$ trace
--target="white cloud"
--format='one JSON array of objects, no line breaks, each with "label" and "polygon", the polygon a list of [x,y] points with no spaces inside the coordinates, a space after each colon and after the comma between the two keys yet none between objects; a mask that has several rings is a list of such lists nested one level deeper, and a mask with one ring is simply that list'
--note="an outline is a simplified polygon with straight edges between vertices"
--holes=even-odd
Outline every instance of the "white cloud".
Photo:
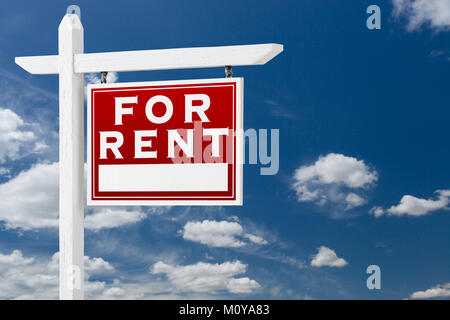
[{"label": "white cloud", "polygon": [[437,30],[449,30],[450,26],[450,1],[446,0],[393,0],[394,10],[393,14],[397,17],[403,17],[407,19],[407,30],[412,31],[416,30],[425,25]]},{"label": "white cloud", "polygon": [[263,245],[269,244],[268,243],[268,241],[267,241],[263,238],[259,236],[251,234],[244,234],[244,237],[248,239],[252,242],[256,244]]},{"label": "white cloud", "polygon": [[[59,293],[59,253],[56,253],[48,259],[35,257],[24,257],[20,250],[15,250],[8,254],[0,253],[0,300],[11,299],[58,299]],[[171,299],[182,298],[172,293],[167,293],[168,282],[152,281],[149,274],[139,278],[134,282],[123,282],[117,278],[110,282],[102,281],[94,281],[90,280],[90,275],[95,275],[99,277],[105,276],[110,277],[118,272],[110,263],[101,258],[91,258],[86,256],[84,259],[86,275],[85,278],[85,293],[86,299]],[[204,299],[204,296],[200,296],[193,294],[192,298]]]},{"label": "white cloud", "polygon": [[18,127],[14,131],[26,133],[25,137],[21,133],[22,139],[26,138],[26,141],[11,140],[6,144],[0,141],[0,149],[7,147],[13,148],[13,157],[6,160],[16,160],[20,158],[36,158],[38,154],[53,162],[58,158],[58,120],[58,96],[56,88],[56,93],[44,90],[31,84],[30,80],[20,74],[16,74],[0,67],[0,106],[6,110],[12,111],[17,116],[16,119],[11,119]]},{"label": "white cloud", "polygon": [[[113,266],[108,262],[103,259],[104,258],[98,257],[91,258],[88,256],[84,256],[84,266],[87,280],[91,274],[101,275],[102,274],[107,274],[114,271]],[[55,272],[59,272],[59,265],[60,253],[56,251],[53,255],[50,262],[48,264],[49,269]]]},{"label": "white cloud", "polygon": [[377,172],[371,169],[361,160],[340,154],[331,153],[325,156],[321,156],[313,165],[303,166],[296,170],[294,176],[294,182],[292,186],[296,192],[298,201],[303,202],[314,202],[319,205],[325,205],[326,203],[341,204],[347,210],[363,204],[367,201],[361,194],[355,192],[365,190],[374,185],[378,178]]},{"label": "white cloud", "polygon": [[124,289],[123,289],[119,287],[113,287],[106,290],[105,289],[104,295],[112,299],[122,297],[125,293]]},{"label": "white cloud", "polygon": [[231,293],[241,294],[242,293],[250,293],[255,289],[260,288],[260,285],[254,280],[247,278],[249,277],[245,277],[243,278],[233,278],[228,282],[227,287],[228,291]]},{"label": "white cloud", "polygon": [[[59,167],[58,163],[53,163],[49,164],[38,164],[29,169],[22,172],[18,175],[0,186],[0,221],[4,221],[7,228],[16,228],[26,230],[54,227],[58,227],[59,204]],[[97,231],[103,229],[110,229],[139,222],[147,217],[147,212],[164,212],[168,207],[149,208],[144,212],[138,208],[130,210],[119,207],[110,208],[106,207],[102,207],[94,209],[89,209],[85,219],[85,227],[90,230]]]},{"label": "white cloud", "polygon": [[90,258],[89,256],[85,256],[84,258],[84,262],[85,270],[90,273],[95,274],[104,274],[114,270],[114,268],[110,265],[111,264],[103,259],[104,258],[98,257]]},{"label": "white cloud", "polygon": [[35,146],[34,146],[32,151],[35,153],[41,153],[43,151],[48,149],[49,147],[46,143],[42,141],[37,141],[39,142],[36,142]]},{"label": "white cloud", "polygon": [[385,212],[383,208],[379,206],[376,206],[372,208],[369,211],[369,213],[374,215],[374,216],[378,218],[379,217],[385,213]]},{"label": "white cloud", "polygon": [[187,222],[181,231],[184,239],[203,244],[212,247],[241,247],[247,244],[241,239],[244,237],[256,244],[267,244],[267,241],[258,236],[250,234],[244,234],[244,229],[238,222],[204,220],[203,222],[195,221]]},{"label": "white cloud", "polygon": [[225,262],[221,264],[213,264],[200,262],[192,265],[182,266],[173,266],[159,261],[152,266],[151,273],[156,274],[165,274],[177,291],[184,292],[215,292],[224,290],[233,293],[249,293],[261,286],[256,281],[248,278],[235,278],[235,276],[246,272],[247,266],[239,261],[229,262]]},{"label": "white cloud", "polygon": [[311,258],[313,258],[311,261],[311,266],[316,267],[328,266],[331,267],[342,267],[348,264],[348,262],[342,258],[340,258],[336,255],[335,251],[327,247],[323,246],[322,246],[318,249],[318,253]]},{"label": "white cloud", "polygon": [[[49,261],[32,257],[24,257],[21,251],[15,250],[9,254],[4,254],[0,253],[0,299],[58,299],[59,293],[59,253],[55,253]],[[166,294],[168,283],[154,282],[143,279],[135,283],[124,283],[117,279],[108,283],[104,281],[90,281],[90,275],[103,276],[112,276],[116,271],[110,263],[101,258],[92,258],[85,256],[84,260],[86,276],[85,277],[85,294],[87,299],[128,299],[163,298],[172,299],[178,297],[173,294]]]},{"label": "white cloud", "polygon": [[413,299],[422,299],[433,298],[446,297],[450,297],[450,283],[447,283],[442,285],[438,285],[432,288],[428,289],[424,291],[419,291],[412,293],[410,297]]},{"label": "white cloud", "polygon": [[6,269],[19,266],[28,265],[34,262],[34,258],[24,258],[22,252],[19,250],[15,250],[9,255],[7,255],[0,253],[0,272],[4,272]]},{"label": "white cloud", "polygon": [[108,229],[135,223],[144,219],[147,217],[147,214],[138,209],[128,210],[124,209],[103,208],[99,210],[95,210],[91,215],[86,216],[85,221],[85,227],[90,230],[97,231],[101,229]]},{"label": "white cloud", "polygon": [[18,175],[7,182],[0,185],[0,220],[5,222],[6,227],[11,228],[20,228],[26,230],[35,228],[58,227],[58,163],[51,164],[38,164],[27,170],[22,172]]},{"label": "white cloud", "polygon": [[32,149],[31,145],[26,145],[37,138],[34,133],[25,129],[26,125],[22,118],[11,110],[9,109],[0,108],[0,163],[4,163],[8,159],[14,160],[21,157],[21,152],[28,154],[33,150],[22,150],[26,147]]},{"label": "white cloud", "polygon": [[373,183],[377,180],[377,176],[376,172],[372,172],[366,164],[361,160],[340,154],[331,153],[325,156],[320,156],[313,166],[304,166],[297,170],[295,174],[296,179],[300,182],[306,181],[310,181],[322,184],[327,184],[336,183],[345,185],[351,188],[359,188],[364,187]]},{"label": "white cloud", "polygon": [[235,237],[244,233],[241,225],[235,222],[205,220],[201,222],[187,222],[183,229],[183,237],[185,240],[189,240],[207,245],[213,247],[238,247],[243,246],[246,244]]},{"label": "white cloud", "polygon": [[438,196],[436,200],[430,199],[423,199],[419,198],[409,195],[404,195],[401,199],[399,204],[395,206],[391,206],[389,209],[385,210],[380,207],[374,207],[369,211],[376,216],[374,217],[379,217],[384,214],[392,215],[397,216],[407,215],[414,216],[420,216],[425,215],[431,212],[439,210],[447,210],[450,208],[448,207],[450,200],[450,190],[438,190],[435,192]]},{"label": "white cloud", "polygon": [[[84,260],[85,266],[85,299],[207,299],[213,297],[222,298],[228,294],[251,293],[260,286],[257,282],[246,277],[239,278],[235,276],[246,272],[247,266],[238,261],[215,264],[199,263],[188,266],[173,266],[159,262],[150,267],[150,272],[130,275],[129,270],[124,274],[117,270],[107,261],[100,257],[91,258],[86,256]],[[59,283],[59,252],[50,257],[24,256],[20,250],[15,250],[9,253],[0,253],[0,300],[9,299],[58,299]],[[167,274],[166,279],[156,279],[155,274]],[[96,281],[90,279],[92,275],[96,276]],[[97,280],[98,279],[110,279],[114,276],[113,280]]]},{"label": "white cloud", "polygon": [[347,204],[347,208],[350,209],[355,207],[360,206],[366,203],[366,200],[360,196],[354,193],[350,193],[346,196],[345,200]]},{"label": "white cloud", "polygon": [[[0,253],[0,299],[58,299],[59,283],[58,269],[59,261],[59,253],[55,253],[51,258],[49,262],[43,261],[34,257],[25,258],[20,250],[15,250],[9,254]],[[93,258],[85,257],[85,261],[86,279],[89,280],[89,274],[93,274],[100,275],[112,272],[114,269],[110,264],[101,258]],[[94,283],[86,282],[87,295],[90,296],[92,287],[98,286],[98,283]]]}]

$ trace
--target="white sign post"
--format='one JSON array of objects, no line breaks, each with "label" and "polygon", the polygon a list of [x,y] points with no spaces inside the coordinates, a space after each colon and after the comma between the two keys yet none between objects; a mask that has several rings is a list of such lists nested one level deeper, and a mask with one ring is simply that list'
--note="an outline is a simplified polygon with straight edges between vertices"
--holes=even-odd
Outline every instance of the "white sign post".
[{"label": "white sign post", "polygon": [[78,15],[67,13],[59,25],[59,54],[48,56],[16,57],[15,62],[29,73],[36,74],[59,74],[60,124],[60,158],[59,162],[60,178],[59,224],[60,244],[60,300],[79,300],[84,299],[84,172],[84,85],[83,78],[85,73],[123,71],[137,71],[216,67],[255,65],[263,65],[283,51],[283,46],[278,44],[268,44],[233,46],[132,51],[124,52],[90,53],[85,55],[83,42],[84,30]]}]

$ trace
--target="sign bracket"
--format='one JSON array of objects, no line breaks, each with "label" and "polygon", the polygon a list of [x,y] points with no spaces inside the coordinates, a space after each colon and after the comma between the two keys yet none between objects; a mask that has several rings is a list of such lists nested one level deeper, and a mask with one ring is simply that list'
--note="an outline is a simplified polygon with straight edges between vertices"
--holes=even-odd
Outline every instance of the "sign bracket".
[{"label": "sign bracket", "polygon": [[232,66],[225,66],[225,72],[226,78],[231,78],[233,74],[232,70]]},{"label": "sign bracket", "polygon": [[107,78],[108,72],[101,72],[101,83],[103,84],[107,83]]}]

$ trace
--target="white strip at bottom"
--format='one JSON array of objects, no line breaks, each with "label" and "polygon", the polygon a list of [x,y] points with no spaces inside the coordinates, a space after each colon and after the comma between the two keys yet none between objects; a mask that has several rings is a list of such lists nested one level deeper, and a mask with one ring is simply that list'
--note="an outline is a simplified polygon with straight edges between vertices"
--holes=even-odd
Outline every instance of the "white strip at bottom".
[{"label": "white strip at bottom", "polygon": [[217,163],[209,164],[199,163],[197,164],[147,164],[125,165],[99,165],[99,192],[114,192],[127,191],[131,192],[172,191],[228,191],[228,163]]}]

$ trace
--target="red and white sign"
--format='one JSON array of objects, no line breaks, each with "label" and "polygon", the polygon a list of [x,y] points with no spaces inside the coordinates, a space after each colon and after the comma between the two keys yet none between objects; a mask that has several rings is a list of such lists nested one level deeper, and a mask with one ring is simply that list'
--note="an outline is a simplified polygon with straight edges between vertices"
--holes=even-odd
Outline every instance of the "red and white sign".
[{"label": "red and white sign", "polygon": [[243,78],[238,78],[225,79],[193,80],[131,83],[97,84],[88,86],[88,122],[87,153],[88,168],[87,205],[242,205],[243,172],[242,168],[243,146]]}]

